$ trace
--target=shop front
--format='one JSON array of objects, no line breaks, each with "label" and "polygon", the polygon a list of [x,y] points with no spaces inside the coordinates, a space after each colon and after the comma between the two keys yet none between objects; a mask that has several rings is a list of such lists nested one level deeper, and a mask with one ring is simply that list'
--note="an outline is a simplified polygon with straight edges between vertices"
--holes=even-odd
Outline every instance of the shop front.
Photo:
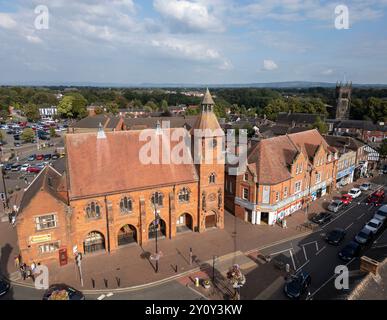
[{"label": "shop front", "polygon": [[338,188],[344,186],[353,182],[354,173],[355,169],[355,166],[352,166],[344,170],[338,172],[336,178],[336,184]]}]

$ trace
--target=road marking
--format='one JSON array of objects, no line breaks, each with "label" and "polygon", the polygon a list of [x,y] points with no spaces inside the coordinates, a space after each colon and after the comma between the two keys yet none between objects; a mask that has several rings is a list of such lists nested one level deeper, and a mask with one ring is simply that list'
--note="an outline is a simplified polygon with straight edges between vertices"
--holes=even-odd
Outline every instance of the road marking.
[{"label": "road marking", "polygon": [[303,247],[303,250],[306,262],[308,260],[305,248],[305,244]]},{"label": "road marking", "polygon": [[316,252],[316,256],[317,255],[320,253],[325,249],[326,249],[326,246],[323,247],[319,250]]},{"label": "road marking", "polygon": [[287,249],[277,252],[269,254],[272,256],[277,255],[284,252],[290,251],[293,249],[290,248],[288,249]]},{"label": "road marking", "polygon": [[106,296],[103,294],[101,295],[96,299],[99,300],[103,300]]},{"label": "road marking", "polygon": [[210,299],[198,291],[193,288],[188,284],[186,287],[192,291],[196,294],[197,294],[203,298],[203,299],[208,300]]},{"label": "road marking", "polygon": [[294,259],[292,252],[292,250],[289,250],[293,265],[294,270],[296,270],[296,267]]},{"label": "road marking", "polygon": [[364,213],[358,217],[357,220],[359,220],[367,213]]},{"label": "road marking", "polygon": [[346,227],[345,230],[347,230],[355,223],[352,223]]},{"label": "road marking", "polygon": [[299,267],[296,271],[297,272],[300,270],[310,262],[310,260],[307,260],[303,265]]},{"label": "road marking", "polygon": [[[326,281],[317,289],[306,299],[309,300],[319,291],[337,275],[335,273]],[[347,266],[355,260],[355,258],[353,258],[345,265]]]},{"label": "road marking", "polygon": [[113,296],[113,293],[111,292],[107,294],[106,297],[110,297]]}]

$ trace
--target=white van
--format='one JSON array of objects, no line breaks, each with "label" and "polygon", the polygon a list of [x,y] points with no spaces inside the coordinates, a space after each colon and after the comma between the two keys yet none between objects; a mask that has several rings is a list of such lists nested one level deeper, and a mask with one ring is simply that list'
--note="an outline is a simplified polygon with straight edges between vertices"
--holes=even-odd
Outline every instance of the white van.
[{"label": "white van", "polygon": [[385,222],[387,218],[387,205],[384,205],[380,207],[374,215],[374,219],[377,219],[381,221],[381,222]]}]

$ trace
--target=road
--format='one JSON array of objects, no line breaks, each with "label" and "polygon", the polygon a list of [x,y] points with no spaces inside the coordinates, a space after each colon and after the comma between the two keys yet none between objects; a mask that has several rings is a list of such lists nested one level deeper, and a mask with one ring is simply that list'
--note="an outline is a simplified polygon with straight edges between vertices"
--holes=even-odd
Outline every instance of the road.
[{"label": "road", "polygon": [[[338,251],[356,236],[356,235],[372,217],[377,208],[365,204],[364,200],[370,192],[364,193],[349,206],[338,214],[334,214],[334,219],[330,222],[323,226],[317,231],[304,238],[300,238],[267,248],[260,252],[264,255],[270,255],[276,260],[289,264],[292,271],[306,270],[311,276],[312,280],[312,284],[310,288],[311,298],[318,299],[318,292],[327,284],[333,285],[332,280],[334,276],[334,270],[339,265],[347,264],[338,258]],[[342,228],[346,230],[346,236],[343,242],[337,247],[327,244],[324,240],[326,233],[335,228]],[[282,275],[278,273],[275,284],[271,286],[264,298],[273,299],[287,299],[283,292],[284,281]],[[251,281],[250,285],[247,283],[242,293],[247,298],[253,299],[258,297],[258,299],[264,297],[260,293],[256,291],[254,281]],[[358,258],[348,264],[349,270],[354,270],[358,269]],[[368,248],[364,247],[362,253]]]}]

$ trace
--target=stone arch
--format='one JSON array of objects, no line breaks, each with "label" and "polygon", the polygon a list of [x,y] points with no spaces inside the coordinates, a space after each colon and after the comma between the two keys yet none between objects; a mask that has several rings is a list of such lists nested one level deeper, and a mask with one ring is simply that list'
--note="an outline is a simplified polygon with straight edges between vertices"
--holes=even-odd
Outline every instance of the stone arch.
[{"label": "stone arch", "polygon": [[101,232],[97,230],[92,230],[84,235],[83,240],[83,250],[84,254],[88,254],[100,251],[105,251],[106,247],[105,242],[105,235]]},{"label": "stone arch", "polygon": [[178,216],[176,224],[176,233],[179,233],[189,231],[193,231],[193,226],[194,228],[193,221],[193,215],[188,212],[183,212]]},{"label": "stone arch", "polygon": [[204,220],[205,229],[207,230],[208,229],[216,228],[217,226],[218,219],[218,215],[217,211],[213,210],[209,210],[205,215]]},{"label": "stone arch", "polygon": [[[162,238],[167,236],[167,225],[165,221],[160,217],[160,218],[153,220],[148,226],[148,239],[154,239],[156,236],[156,227],[157,229],[157,236],[158,238]],[[156,225],[155,223],[158,219],[158,223]]]},{"label": "stone arch", "polygon": [[116,234],[117,242],[117,246],[120,246],[138,242],[138,232],[136,226],[135,226],[131,224],[126,224],[121,226],[118,230]]}]

